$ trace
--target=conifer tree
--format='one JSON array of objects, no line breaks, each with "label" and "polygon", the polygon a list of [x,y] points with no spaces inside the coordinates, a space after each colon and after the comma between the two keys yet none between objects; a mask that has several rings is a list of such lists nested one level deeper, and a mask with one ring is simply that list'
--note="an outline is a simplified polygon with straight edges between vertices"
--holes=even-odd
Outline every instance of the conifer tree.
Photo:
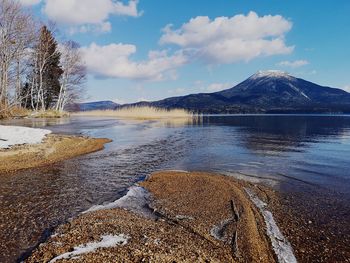
[{"label": "conifer tree", "polygon": [[61,55],[58,49],[58,44],[53,35],[51,31],[45,26],[43,26],[40,31],[40,34],[38,42],[34,49],[33,58],[32,87],[33,91],[31,92],[33,101],[32,105],[35,110],[45,110],[51,107],[55,102],[58,98],[60,90],[60,83],[59,81],[62,74],[62,70],[60,67],[60,57]]}]

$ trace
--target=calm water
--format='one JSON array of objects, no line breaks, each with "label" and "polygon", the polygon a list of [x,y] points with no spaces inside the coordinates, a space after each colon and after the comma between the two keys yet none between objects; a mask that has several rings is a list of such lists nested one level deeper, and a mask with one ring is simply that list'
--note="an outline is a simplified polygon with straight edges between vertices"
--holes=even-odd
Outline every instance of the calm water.
[{"label": "calm water", "polygon": [[52,228],[94,205],[113,201],[123,195],[127,188],[153,171],[161,169],[175,169],[213,171],[229,174],[236,174],[251,180],[261,180],[282,191],[305,191],[316,188],[340,196],[345,203],[350,199],[350,116],[212,116],[195,123],[169,123],[150,121],[145,122],[127,121],[105,118],[77,118],[57,120],[15,120],[1,124],[22,125],[34,127],[46,127],[56,133],[89,135],[95,137],[106,137],[114,140],[107,145],[105,150],[66,161],[48,167],[23,171],[10,175],[0,174],[0,262],[14,262],[47,236]]}]

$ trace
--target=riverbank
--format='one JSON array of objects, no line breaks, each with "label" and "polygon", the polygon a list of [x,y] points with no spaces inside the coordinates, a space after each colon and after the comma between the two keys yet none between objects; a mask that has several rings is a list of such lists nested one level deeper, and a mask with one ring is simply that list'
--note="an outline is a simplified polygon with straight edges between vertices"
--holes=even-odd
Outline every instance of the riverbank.
[{"label": "riverbank", "polygon": [[51,238],[44,244],[40,245],[25,262],[61,262],[73,258],[81,262],[113,262],[117,259],[124,262],[138,262],[144,261],[167,262],[177,261],[186,262],[201,261],[210,262],[276,262],[276,258],[295,260],[288,242],[281,236],[276,239],[275,235],[278,230],[277,226],[271,226],[271,218],[267,219],[264,210],[261,206],[273,193],[260,187],[225,176],[194,172],[192,173],[171,171],[155,173],[139,185],[143,187],[134,188],[129,194],[118,201],[104,207],[94,207],[88,212],[59,227]]},{"label": "riverbank", "polygon": [[111,141],[108,139],[98,139],[80,136],[71,136],[50,134],[45,137],[41,143],[33,144],[27,144],[14,146],[9,149],[0,149],[0,173],[4,173],[13,172],[18,170],[37,167],[47,165],[75,157],[81,155],[97,151],[103,149],[106,143]]}]

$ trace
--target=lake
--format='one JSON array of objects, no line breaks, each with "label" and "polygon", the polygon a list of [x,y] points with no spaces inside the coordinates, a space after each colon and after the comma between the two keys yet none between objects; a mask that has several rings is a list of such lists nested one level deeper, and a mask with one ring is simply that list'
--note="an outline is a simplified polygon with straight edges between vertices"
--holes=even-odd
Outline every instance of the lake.
[{"label": "lake", "polygon": [[[127,188],[154,171],[164,169],[211,171],[234,176],[256,182],[263,182],[281,192],[292,193],[300,192],[305,198],[312,193],[319,192],[346,206],[350,199],[350,116],[343,115],[245,115],[219,116],[205,116],[193,122],[181,121],[172,122],[162,121],[136,121],[108,118],[76,117],[54,120],[20,120],[2,121],[1,124],[22,125],[33,127],[44,127],[61,134],[80,134],[96,137],[110,138],[114,142],[107,144],[105,150],[62,162],[46,167],[26,170],[10,174],[0,175],[0,262],[14,262],[47,237],[53,228],[94,205],[111,202],[125,194]],[[345,221],[349,215],[349,211],[336,216]]]}]

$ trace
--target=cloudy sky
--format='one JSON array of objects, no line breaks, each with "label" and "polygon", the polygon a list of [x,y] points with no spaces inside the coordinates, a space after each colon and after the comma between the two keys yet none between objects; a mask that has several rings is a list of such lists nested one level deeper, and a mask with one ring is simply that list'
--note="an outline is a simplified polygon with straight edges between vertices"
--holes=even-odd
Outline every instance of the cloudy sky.
[{"label": "cloudy sky", "polygon": [[167,97],[202,92],[213,92],[234,86],[259,70],[276,69],[286,71],[296,76],[321,84],[350,90],[350,0],[335,0],[313,1],[295,0],[291,1],[271,0],[123,0],[19,0],[44,21],[50,20],[56,23],[60,31],[60,38],[72,39],[80,43],[89,74],[87,86],[88,100],[111,100],[124,103],[142,100],[155,100]]}]

